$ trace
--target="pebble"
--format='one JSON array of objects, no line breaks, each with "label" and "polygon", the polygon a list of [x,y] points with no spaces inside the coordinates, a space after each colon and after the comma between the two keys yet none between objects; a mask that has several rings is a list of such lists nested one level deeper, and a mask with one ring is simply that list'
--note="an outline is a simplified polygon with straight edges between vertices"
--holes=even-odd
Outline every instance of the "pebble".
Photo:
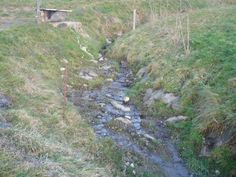
[{"label": "pebble", "polygon": [[131,164],[128,162],[126,162],[125,165],[128,166]]},{"label": "pebble", "polygon": [[125,118],[131,120],[132,118],[131,117],[126,115]]},{"label": "pebble", "polygon": [[123,101],[124,103],[128,103],[130,100],[130,98],[126,96],[127,97],[124,97]]},{"label": "pebble", "polygon": [[106,78],[106,81],[111,82],[113,82],[113,79],[112,78],[108,78],[107,80]]},{"label": "pebble", "polygon": [[100,62],[104,61],[104,58],[102,57],[100,58],[99,59]]},{"label": "pebble", "polygon": [[134,168],[134,164],[132,163],[131,162],[130,167]]}]

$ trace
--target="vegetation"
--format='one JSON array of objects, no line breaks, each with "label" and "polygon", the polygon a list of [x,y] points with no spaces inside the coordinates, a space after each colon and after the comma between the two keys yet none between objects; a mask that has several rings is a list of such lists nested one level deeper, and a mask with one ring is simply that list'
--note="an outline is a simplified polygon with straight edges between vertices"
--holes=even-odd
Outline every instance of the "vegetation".
[{"label": "vegetation", "polygon": [[[146,67],[149,79],[148,81],[142,79],[137,82],[130,91],[130,96],[134,95],[137,102],[137,95],[139,95],[139,106],[142,101],[143,95],[148,86],[155,89],[162,89],[167,92],[171,92],[181,96],[182,114],[189,116],[192,120],[182,125],[175,125],[174,130],[179,133],[181,139],[179,143],[182,150],[182,154],[188,161],[188,166],[199,176],[207,176],[215,174],[215,170],[219,170],[223,176],[235,176],[235,159],[232,151],[235,146],[235,135],[236,129],[235,114],[236,100],[234,80],[236,75],[235,69],[236,65],[235,59],[236,47],[235,29],[236,25],[235,16],[235,5],[221,5],[190,11],[184,13],[170,14],[150,23],[145,24],[136,30],[128,33],[122,38],[116,41],[109,55],[114,58],[123,59],[127,59],[136,74],[140,68]],[[203,143],[204,138],[208,138],[210,136],[217,137],[223,142],[221,146],[214,144],[210,158],[200,158],[199,156]],[[151,115],[165,118],[177,114],[161,103],[157,102],[149,108]],[[188,44],[191,52],[189,53],[185,52]],[[190,40],[188,37],[189,31],[190,29]]]},{"label": "vegetation", "polygon": [[[68,16],[68,20],[78,21],[82,22],[82,29],[87,36],[69,29],[58,29],[48,25],[36,25],[34,17],[35,0],[0,0],[0,21],[8,21],[11,28],[0,27],[0,56],[0,95],[4,94],[11,98],[12,104],[11,109],[0,110],[0,125],[8,123],[9,128],[0,128],[0,176],[103,176],[122,175],[122,152],[109,140],[98,142],[91,128],[78,113],[72,104],[68,103],[65,108],[63,100],[63,81],[61,69],[67,67],[69,76],[68,85],[73,88],[82,89],[86,83],[90,88],[99,86],[104,83],[104,78],[99,78],[87,83],[78,77],[80,68],[97,67],[91,60],[97,58],[106,38],[114,38],[125,32],[128,33],[116,41],[109,55],[113,58],[122,59],[127,59],[135,73],[142,67],[147,67],[149,80],[139,80],[129,92],[130,96],[141,97],[135,100],[141,108],[141,98],[144,92],[148,88],[160,89],[180,95],[182,107],[181,113],[189,116],[191,120],[171,127],[180,139],[179,147],[193,172],[199,176],[208,176],[218,171],[224,176],[235,176],[235,158],[232,154],[232,149],[235,145],[236,122],[235,121],[236,93],[235,89],[236,67],[235,59],[236,47],[235,29],[236,25],[235,4],[234,0],[199,0],[183,1],[179,5],[179,0],[173,1],[155,0],[143,1],[124,0],[116,1],[104,0],[100,1],[80,0],[53,0],[43,1],[43,7],[67,9],[73,9],[72,13]],[[204,139],[211,133],[219,137],[225,134],[227,143],[212,149],[210,158],[199,157]],[[178,114],[160,102],[156,102],[147,113],[153,116],[161,116],[165,117]],[[138,22],[139,28],[135,31],[128,32],[132,24],[132,11],[135,7],[138,12]],[[91,56],[83,50],[81,46],[86,47]],[[63,62],[64,58],[68,61],[68,66]]]},{"label": "vegetation", "polygon": [[[7,129],[0,129],[1,141],[1,159],[0,166],[1,176],[35,176],[54,175],[58,176],[69,175],[76,175],[91,176],[98,173],[104,175],[110,176],[109,171],[95,163],[92,154],[96,152],[97,145],[95,137],[92,131],[76,112],[72,105],[69,104],[64,111],[63,100],[60,89],[63,83],[60,68],[64,67],[63,60],[65,57],[69,62],[68,66],[70,75],[72,75],[74,70],[87,65],[88,61],[83,59],[84,53],[78,48],[75,33],[65,30],[55,29],[47,25],[39,27],[36,25],[32,24],[26,27],[19,27],[6,31],[0,33],[1,47],[0,56],[1,60],[0,75],[1,73],[0,84],[1,92],[11,97],[13,101],[12,108],[1,112],[1,121],[5,121],[11,124],[11,127]],[[68,81],[72,85],[74,83],[79,82],[78,77],[74,76]],[[92,155],[87,155],[86,149],[90,149]],[[64,118],[63,111],[67,112]],[[66,40],[63,36],[67,36]]]}]

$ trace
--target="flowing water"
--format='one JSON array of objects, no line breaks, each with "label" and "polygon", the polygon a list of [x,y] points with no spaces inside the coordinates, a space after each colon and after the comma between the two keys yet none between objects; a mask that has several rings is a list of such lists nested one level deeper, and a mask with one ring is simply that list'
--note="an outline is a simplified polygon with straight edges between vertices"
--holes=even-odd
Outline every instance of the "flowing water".
[{"label": "flowing water", "polygon": [[[97,89],[82,91],[74,91],[72,94],[71,99],[81,112],[85,112],[89,117],[93,117],[91,123],[95,132],[99,138],[111,138],[122,150],[131,152],[148,161],[153,165],[161,169],[162,173],[155,175],[157,176],[180,177],[186,177],[191,176],[180,157],[175,145],[171,139],[168,131],[160,120],[155,120],[153,124],[154,126],[154,131],[150,131],[142,127],[142,123],[147,118],[142,117],[137,107],[132,102],[126,103],[123,101],[129,88],[133,82],[133,74],[128,68],[126,62],[122,62],[120,65],[120,70],[117,74],[115,80]],[[100,63],[100,69],[107,78],[110,77],[112,70],[112,62],[108,61]],[[124,122],[120,121],[120,128],[115,129],[112,123],[117,118],[121,118]]]}]

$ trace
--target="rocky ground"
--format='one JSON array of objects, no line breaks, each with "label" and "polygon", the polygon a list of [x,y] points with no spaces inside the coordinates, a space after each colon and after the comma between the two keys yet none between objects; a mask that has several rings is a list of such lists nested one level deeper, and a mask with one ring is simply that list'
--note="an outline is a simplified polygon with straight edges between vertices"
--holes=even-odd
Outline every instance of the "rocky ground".
[{"label": "rocky ground", "polygon": [[[126,62],[121,62],[120,66],[120,70],[117,74],[114,68],[115,64],[113,61],[101,57],[97,65],[100,67],[85,69],[80,72],[80,77],[86,80],[92,80],[100,75],[107,78],[107,83],[100,88],[94,89],[93,90],[87,89],[83,91],[79,90],[72,91],[70,95],[70,99],[78,108],[79,112],[85,115],[99,138],[111,138],[127,155],[125,160],[126,168],[131,166],[133,174],[140,174],[145,171],[147,171],[159,176],[184,177],[191,176],[181,159],[168,131],[165,127],[167,123],[173,123],[185,119],[183,116],[173,117],[164,122],[160,120],[151,120],[143,117],[137,108],[127,96],[127,92],[130,86],[132,85],[134,77],[132,73],[128,68]],[[153,90],[148,90],[144,99],[144,103],[147,104],[155,99],[161,99],[164,103],[168,104],[174,108],[176,107],[178,98],[171,94],[160,91],[153,93]],[[153,129],[147,128],[147,124],[152,125]],[[115,76],[114,81],[112,76]]]}]

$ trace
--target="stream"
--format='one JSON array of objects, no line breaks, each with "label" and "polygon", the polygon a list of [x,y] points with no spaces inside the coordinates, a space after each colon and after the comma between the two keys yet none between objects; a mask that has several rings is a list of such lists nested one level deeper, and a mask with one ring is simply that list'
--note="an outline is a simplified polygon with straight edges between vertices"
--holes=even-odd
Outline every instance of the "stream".
[{"label": "stream", "polygon": [[[137,107],[130,101],[125,102],[124,99],[130,86],[131,86],[134,81],[134,77],[126,62],[122,61],[120,65],[120,69],[118,73],[116,73],[116,79],[112,80],[100,88],[89,90],[89,89],[82,91],[73,91],[70,98],[79,111],[92,118],[91,124],[98,138],[111,138],[117,146],[121,148],[124,152],[129,152],[138,156],[143,161],[147,161],[149,165],[145,166],[146,171],[152,171],[156,172],[155,176],[176,177],[189,177],[190,175],[185,165],[180,157],[175,145],[171,139],[167,129],[160,119],[152,122],[154,129],[153,131],[149,131],[149,129],[142,126],[146,118],[141,115]],[[100,72],[107,78],[110,78],[113,71],[113,62],[109,60],[105,60],[98,63]],[[157,167],[159,170],[153,170],[153,166]]]}]

